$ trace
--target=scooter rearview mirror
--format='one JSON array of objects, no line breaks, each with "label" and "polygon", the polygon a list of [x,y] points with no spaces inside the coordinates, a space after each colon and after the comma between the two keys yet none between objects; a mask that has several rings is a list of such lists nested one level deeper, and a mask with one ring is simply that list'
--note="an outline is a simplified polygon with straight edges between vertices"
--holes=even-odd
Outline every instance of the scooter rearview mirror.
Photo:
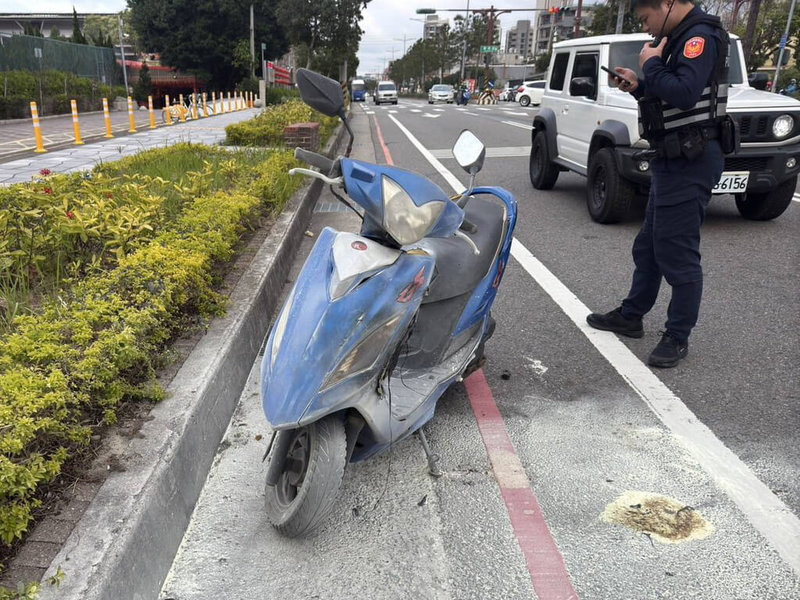
[{"label": "scooter rearview mirror", "polygon": [[302,100],[311,107],[325,115],[332,117],[342,115],[344,107],[343,91],[340,85],[334,80],[312,71],[300,67],[296,74],[296,80]]},{"label": "scooter rearview mirror", "polygon": [[462,131],[453,147],[453,155],[458,164],[467,172],[471,174],[474,174],[481,170],[485,157],[485,145],[469,130]]}]

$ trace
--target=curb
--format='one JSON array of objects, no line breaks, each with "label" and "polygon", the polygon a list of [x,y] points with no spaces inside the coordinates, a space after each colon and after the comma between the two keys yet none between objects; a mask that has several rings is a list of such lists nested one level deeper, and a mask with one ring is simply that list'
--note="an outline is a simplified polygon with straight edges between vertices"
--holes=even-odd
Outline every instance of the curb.
[{"label": "curb", "polygon": [[[317,180],[295,194],[288,209],[281,214],[231,294],[228,313],[222,318],[214,320],[166,390],[170,399],[156,406],[140,431],[141,436],[132,440],[126,450],[127,471],[110,474],[43,577],[41,600],[101,600],[116,598],[151,600],[157,598],[178,549],[213,460],[269,326],[270,319],[322,187],[322,181]],[[324,151],[330,157],[343,140],[346,129],[341,124]],[[59,587],[50,586],[47,581],[60,567],[67,576]]]}]

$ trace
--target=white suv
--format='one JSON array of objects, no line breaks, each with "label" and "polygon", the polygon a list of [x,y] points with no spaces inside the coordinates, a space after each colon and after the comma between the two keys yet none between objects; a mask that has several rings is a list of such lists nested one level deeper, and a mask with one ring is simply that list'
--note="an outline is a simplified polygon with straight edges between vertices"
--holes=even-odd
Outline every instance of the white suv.
[{"label": "white suv", "polygon": [[382,81],[378,83],[374,97],[374,102],[377,106],[384,102],[389,102],[396,105],[398,102],[398,97],[397,88],[394,82],[390,81]]},{"label": "white suv", "polygon": [[[587,177],[587,206],[592,219],[602,223],[612,223],[624,219],[636,193],[647,194],[650,179],[649,162],[634,157],[637,151],[648,148],[647,142],[639,137],[636,100],[629,94],[618,90],[612,78],[599,70],[599,66],[632,68],[641,76],[638,66],[638,55],[644,43],[652,39],[646,33],[579,38],[555,44],[540,109],[533,121],[532,144],[529,168],[531,182],[536,189],[552,189],[561,171],[571,170]],[[791,203],[800,170],[800,102],[791,98],[754,89],[748,85],[739,38],[731,36],[730,59],[730,82],[726,112],[738,123],[742,145],[736,153],[726,156],[724,172],[714,194],[733,194],[740,214],[747,219],[766,220],[780,216]]]}]

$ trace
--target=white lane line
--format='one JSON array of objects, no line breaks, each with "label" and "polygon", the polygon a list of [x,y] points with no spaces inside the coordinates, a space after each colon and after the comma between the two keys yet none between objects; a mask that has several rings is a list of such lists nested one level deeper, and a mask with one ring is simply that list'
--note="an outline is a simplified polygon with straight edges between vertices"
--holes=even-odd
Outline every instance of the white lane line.
[{"label": "white lane line", "polygon": [[507,115],[524,116],[528,116],[529,113],[516,111],[509,110],[504,110],[503,113],[504,111]]},{"label": "white lane line", "polygon": [[530,131],[531,129],[532,131],[532,126],[512,121],[501,121],[501,123],[505,124]]},{"label": "white lane line", "polygon": [[375,113],[374,111],[366,110],[365,109],[365,113],[368,115],[374,115]]},{"label": "white lane line", "polygon": [[[500,147],[486,147],[486,158],[499,158],[522,157],[530,157],[531,146]],[[434,149],[430,150],[431,154],[438,159],[453,159],[452,149]]]},{"label": "white lane line", "polygon": [[416,113],[420,113],[423,111],[419,109],[415,109],[413,108],[409,110],[411,111],[410,112]]},{"label": "white lane line", "polygon": [[793,201],[798,202],[800,202],[800,193],[795,193],[793,196]]},{"label": "white lane line", "polygon": [[[585,320],[590,311],[568,288],[518,241],[514,239],[511,252],[513,256],[625,380],[726,494],[733,500],[748,520],[766,539],[796,574],[800,575],[800,519],[755,474],[740,458],[723,444],[670,389],[613,334],[592,329]],[[434,168],[456,192],[461,193],[465,186],[438,160],[395,117],[390,117]]]}]

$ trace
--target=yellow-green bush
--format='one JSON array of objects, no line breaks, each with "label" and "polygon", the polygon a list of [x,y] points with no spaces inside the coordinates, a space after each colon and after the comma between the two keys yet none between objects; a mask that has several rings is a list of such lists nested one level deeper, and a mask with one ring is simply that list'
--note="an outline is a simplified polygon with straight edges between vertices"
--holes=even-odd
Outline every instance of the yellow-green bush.
[{"label": "yellow-green bush", "polygon": [[286,126],[297,123],[306,122],[320,122],[320,140],[324,144],[338,123],[338,119],[324,116],[297,99],[275,106],[267,107],[265,111],[254,118],[244,122],[232,124],[226,127],[227,144],[239,146],[283,146],[283,133]]},{"label": "yellow-green bush", "polygon": [[[218,189],[185,202],[181,213],[173,222],[163,223],[132,250],[120,255],[111,269],[96,272],[65,287],[36,313],[16,317],[8,334],[0,338],[0,540],[7,545],[20,538],[27,529],[40,487],[57,478],[64,462],[87,446],[94,426],[115,422],[117,405],[124,399],[139,398],[158,400],[163,393],[154,382],[154,364],[164,346],[188,318],[219,314],[225,302],[213,288],[213,266],[231,258],[242,232],[261,211],[283,205],[300,182],[288,176],[288,169],[297,164],[287,151],[239,166],[226,175],[235,185],[229,190]],[[153,196],[139,195],[146,206],[159,204]],[[93,181],[103,189],[107,180],[99,176]]]}]

